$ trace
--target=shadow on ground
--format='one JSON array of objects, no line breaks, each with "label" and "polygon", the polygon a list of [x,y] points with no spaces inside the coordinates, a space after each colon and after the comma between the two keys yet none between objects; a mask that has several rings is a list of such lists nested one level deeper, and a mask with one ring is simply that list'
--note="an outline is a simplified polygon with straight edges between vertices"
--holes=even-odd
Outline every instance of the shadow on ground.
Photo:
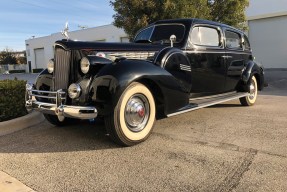
[{"label": "shadow on ground", "polygon": [[265,82],[269,83],[268,84],[268,87],[265,87],[263,91],[259,94],[265,95],[282,96],[287,96],[287,71],[266,71],[265,76]]},{"label": "shadow on ground", "polygon": [[[71,126],[63,127],[57,127],[52,125],[45,121],[45,122],[33,127],[8,135],[0,137],[0,153],[40,153],[59,152],[80,151],[95,150],[115,148],[121,147],[112,142],[107,135],[105,130],[105,126],[103,121],[97,121],[92,124],[86,121],[80,122]],[[11,143],[15,143],[12,146]]]}]

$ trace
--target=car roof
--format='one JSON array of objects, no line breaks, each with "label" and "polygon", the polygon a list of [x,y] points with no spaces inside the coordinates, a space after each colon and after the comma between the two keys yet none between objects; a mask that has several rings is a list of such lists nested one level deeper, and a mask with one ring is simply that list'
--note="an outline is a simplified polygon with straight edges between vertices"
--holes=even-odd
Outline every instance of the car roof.
[{"label": "car roof", "polygon": [[187,26],[187,25],[200,24],[205,24],[214,25],[230,29],[243,33],[242,31],[238,29],[228,25],[221,23],[213,21],[203,19],[195,18],[186,18],[182,19],[174,19],[160,20],[153,23],[151,25],[157,24],[170,23],[181,23]]}]

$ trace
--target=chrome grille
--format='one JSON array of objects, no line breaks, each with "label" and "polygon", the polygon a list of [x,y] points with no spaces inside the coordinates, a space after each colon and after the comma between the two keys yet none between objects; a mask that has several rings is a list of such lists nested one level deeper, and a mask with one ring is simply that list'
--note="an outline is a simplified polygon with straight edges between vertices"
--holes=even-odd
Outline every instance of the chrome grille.
[{"label": "chrome grille", "polygon": [[70,58],[71,53],[70,52],[60,48],[57,48],[55,51],[55,60],[54,79],[54,90],[56,91],[60,89],[67,89],[68,87],[69,82],[70,66]]}]

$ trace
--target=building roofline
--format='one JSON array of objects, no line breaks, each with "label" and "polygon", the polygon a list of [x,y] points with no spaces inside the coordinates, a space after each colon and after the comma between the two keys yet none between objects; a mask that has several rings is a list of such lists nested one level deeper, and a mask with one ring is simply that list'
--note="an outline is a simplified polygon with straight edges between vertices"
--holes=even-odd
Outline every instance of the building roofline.
[{"label": "building roofline", "polygon": [[267,18],[278,17],[283,16],[287,16],[287,11],[282,11],[284,12],[280,12],[272,13],[264,14],[253,16],[251,16],[247,17],[248,22],[249,21],[254,20],[264,19]]},{"label": "building roofline", "polygon": [[[104,28],[106,27],[113,26],[117,28],[119,28],[114,25],[115,24],[110,23],[112,24],[108,24],[97,26],[84,29],[78,29],[73,31],[69,31],[69,33],[72,33],[82,31],[94,29]],[[38,39],[45,38],[56,35],[61,34],[61,31],[57,32],[56,32],[49,35],[42,36],[31,38],[25,40],[25,42],[27,41],[34,40]]]}]

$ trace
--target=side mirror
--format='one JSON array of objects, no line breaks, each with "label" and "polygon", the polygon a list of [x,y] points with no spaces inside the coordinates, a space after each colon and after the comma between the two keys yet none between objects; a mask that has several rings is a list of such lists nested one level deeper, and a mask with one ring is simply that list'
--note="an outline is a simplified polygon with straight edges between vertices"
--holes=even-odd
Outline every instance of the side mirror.
[{"label": "side mirror", "polygon": [[170,38],[171,43],[171,47],[173,47],[174,42],[176,41],[176,36],[175,35],[171,35]]}]

